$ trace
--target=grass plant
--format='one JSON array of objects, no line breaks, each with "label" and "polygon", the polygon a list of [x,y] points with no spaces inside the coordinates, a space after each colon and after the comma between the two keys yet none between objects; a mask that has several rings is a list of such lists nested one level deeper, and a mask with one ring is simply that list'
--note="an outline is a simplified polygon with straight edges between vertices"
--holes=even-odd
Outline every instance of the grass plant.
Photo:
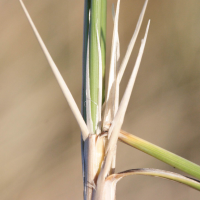
[{"label": "grass plant", "polygon": [[[135,64],[125,91],[121,100],[119,100],[119,95],[120,83],[122,78],[139,32],[147,6],[149,0],[146,0],[142,10],[134,33],[128,47],[124,58],[121,63],[119,62],[120,54],[120,47],[118,30],[118,26],[120,6],[120,0],[117,0],[116,11],[113,10],[113,16],[114,26],[112,43],[108,84],[107,95],[105,95],[106,37],[106,14],[107,0],[85,0],[84,17],[83,55],[82,110],[82,115],[79,110],[66,84],[44,44],[25,7],[22,0],[19,0],[30,24],[47,59],[52,70],[75,117],[79,125],[81,131],[83,183],[84,185],[84,200],[114,200],[116,197],[116,183],[125,176],[138,174],[143,175],[166,178],[186,185],[195,189],[200,190],[200,174],[200,166],[177,155],[126,132],[121,129],[130,98],[139,69],[146,43],[151,20],[148,21],[144,37],[141,44]],[[192,178],[171,172],[155,169],[144,168],[138,169],[130,169],[123,172],[115,173],[117,145],[118,139],[124,143],[140,150],[192,176]]]}]

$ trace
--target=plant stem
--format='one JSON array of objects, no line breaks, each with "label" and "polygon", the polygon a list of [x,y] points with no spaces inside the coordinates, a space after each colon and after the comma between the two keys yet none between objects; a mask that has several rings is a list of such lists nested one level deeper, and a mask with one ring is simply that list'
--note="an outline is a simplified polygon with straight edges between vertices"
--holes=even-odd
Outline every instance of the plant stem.
[{"label": "plant stem", "polygon": [[90,40],[89,59],[90,87],[91,113],[93,124],[93,133],[95,133],[97,125],[97,111],[98,98],[99,78],[99,57],[98,50],[97,35],[97,31],[100,36],[101,18],[101,1],[99,0],[92,0],[91,3],[91,25]]},{"label": "plant stem", "polygon": [[86,71],[87,53],[88,40],[89,26],[89,14],[90,4],[90,0],[85,0],[84,11],[84,19],[83,36],[83,48],[82,65],[82,106],[81,104],[82,110],[82,115],[86,123],[86,108],[85,104],[86,100]]},{"label": "plant stem", "polygon": [[[82,96],[81,107],[82,115],[84,119],[85,122],[87,122],[86,113],[86,75],[87,56],[88,41],[89,25],[89,16],[90,4],[90,0],[85,0],[84,7],[84,19],[83,36],[83,48],[82,65]],[[82,166],[83,181],[84,191],[84,199],[86,199],[85,194],[86,196],[86,179],[85,174],[86,174],[85,170],[85,166],[84,149],[84,142],[82,136],[81,137],[81,148]]]},{"label": "plant stem", "polygon": [[[92,125],[89,133],[93,133],[100,132],[97,129],[97,123],[100,121],[98,113],[99,96],[101,99],[99,87],[103,88],[103,99],[105,90],[101,85],[100,78],[104,79],[105,73],[105,65],[106,43],[106,0],[85,0],[84,18],[83,55],[83,75],[82,98],[82,112],[85,122],[90,122],[90,109],[91,111],[91,117]],[[104,157],[104,138],[96,140],[96,135],[90,135],[84,143],[82,140],[82,164],[83,168],[84,190],[84,200],[91,200],[92,198],[93,188],[88,187],[88,183],[95,183]],[[99,65],[101,65],[99,61],[102,61],[103,68],[102,71],[102,77],[99,77]],[[86,96],[86,89],[90,92],[90,96]],[[86,102],[90,101],[91,109]],[[89,82],[89,91],[88,88],[88,80]],[[88,56],[88,49],[89,51],[89,59]],[[88,70],[89,72],[89,78],[88,76]],[[101,59],[100,56],[100,51],[101,53]],[[89,65],[89,71],[88,68],[88,63]],[[105,85],[104,82],[103,80],[103,85]]]}]

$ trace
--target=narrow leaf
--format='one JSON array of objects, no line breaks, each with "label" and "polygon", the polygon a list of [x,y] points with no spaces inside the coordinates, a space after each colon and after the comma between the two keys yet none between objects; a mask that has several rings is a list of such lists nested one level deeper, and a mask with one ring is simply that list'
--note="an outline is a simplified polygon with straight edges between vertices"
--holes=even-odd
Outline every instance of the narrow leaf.
[{"label": "narrow leaf", "polygon": [[117,198],[115,197],[116,191],[116,185],[120,179],[121,180],[124,177],[131,175],[144,175],[158,177],[163,178],[181,183],[197,190],[200,190],[200,181],[175,173],[167,171],[157,169],[143,168],[141,169],[135,169],[129,170],[108,176],[105,181],[102,190],[102,192],[98,199],[94,199],[97,200],[114,200]]},{"label": "narrow leaf", "polygon": [[[141,45],[136,62],[130,78],[127,86],[120,104],[119,108],[115,117],[109,130],[108,134],[108,138],[110,138],[110,140],[108,144],[107,151],[111,148],[116,145],[117,140],[118,136],[120,130],[118,130],[117,126],[121,127],[122,124],[124,119],[125,113],[127,109],[130,98],[132,91],[137,75],[142,57],[144,50],[146,42],[148,32],[150,23],[150,19],[149,21],[146,30],[144,38],[142,41]],[[115,131],[113,130],[114,128],[115,130]]]},{"label": "narrow leaf", "polygon": [[200,179],[200,166],[188,160],[181,157],[162,148],[144,140],[140,138],[121,130],[119,135],[119,139],[126,144],[127,144],[144,152],[178,169],[198,179]]},{"label": "narrow leaf", "polygon": [[102,194],[98,200],[114,200],[117,198],[115,197],[116,191],[116,185],[120,179],[121,180],[124,177],[131,175],[144,175],[158,177],[163,178],[181,183],[197,190],[200,190],[200,181],[175,173],[167,171],[157,169],[143,168],[141,169],[135,169],[129,170],[115,174],[113,174],[107,177],[104,183],[104,187],[102,189]]},{"label": "narrow leaf", "polygon": [[[119,133],[122,125],[127,107],[135,81],[139,67],[142,57],[143,54],[148,32],[150,22],[149,20],[146,30],[144,38],[141,45],[137,59],[132,73],[128,84],[125,92],[116,115],[109,130],[108,134],[109,142],[108,140],[108,145],[106,150],[106,154],[107,154],[103,165],[97,181],[97,186],[95,196],[95,200],[101,199],[100,197],[103,191],[105,184],[105,179],[109,172],[115,151]],[[109,137],[110,134],[110,139]]]},{"label": "narrow leaf", "polygon": [[[114,109],[113,111],[114,115],[115,115],[118,109],[119,103],[119,81],[117,81],[117,76],[119,72],[120,62],[120,47],[119,34],[117,29],[116,34],[116,46],[114,59],[114,63],[116,70],[115,89],[113,86],[114,94],[115,94],[112,104],[114,105]],[[115,14],[114,7],[111,7],[114,8],[111,10],[113,10],[112,12],[113,16],[113,20],[115,20]],[[110,122],[111,124],[111,121]]]},{"label": "narrow leaf", "polygon": [[116,9],[116,13],[114,21],[114,25],[112,42],[111,55],[110,67],[109,74],[108,85],[106,101],[104,116],[103,123],[103,127],[105,130],[109,128],[110,126],[110,124],[113,119],[117,109],[116,106],[115,97],[116,79],[117,72],[116,69],[116,61],[117,57],[116,52],[117,54],[118,40],[118,26],[119,14],[120,4],[120,0],[118,0]]},{"label": "narrow leaf", "polygon": [[167,179],[178,182],[191,187],[195,189],[200,190],[200,181],[195,179],[193,179],[189,177],[184,176],[176,173],[163,170],[147,168],[142,168],[140,169],[135,169],[129,170],[115,174],[113,174],[107,177],[106,180],[107,181],[112,181],[113,183],[117,183],[118,181],[124,177],[131,175],[144,175],[158,177]]},{"label": "narrow leaf", "polygon": [[38,32],[31,18],[22,1],[23,0],[19,0],[23,9],[30,24],[40,45],[49,63],[54,74],[67,101],[79,125],[82,132],[83,141],[84,140],[88,137],[89,133],[87,127],[79,110],[78,107],[75,102],[72,95],[69,90],[57,67],[54,62],[49,53]]},{"label": "narrow leaf", "polygon": [[139,19],[137,23],[135,31],[128,46],[125,56],[120,67],[120,69],[118,75],[119,83],[120,83],[126,67],[128,62],[136,40],[142,23],[146,9],[148,1],[149,0],[146,0],[144,4],[143,8],[139,17]]}]

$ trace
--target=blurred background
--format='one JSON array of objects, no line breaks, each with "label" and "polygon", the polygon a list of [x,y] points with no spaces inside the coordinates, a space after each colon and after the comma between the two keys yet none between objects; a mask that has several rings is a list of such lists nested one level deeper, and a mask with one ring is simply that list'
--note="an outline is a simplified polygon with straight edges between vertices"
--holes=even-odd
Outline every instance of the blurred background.
[{"label": "blurred background", "polygon": [[[14,0],[0,0],[0,200],[55,200],[82,199],[82,178],[79,128],[34,35],[18,1]],[[200,165],[200,57],[200,0],[170,0],[166,1],[150,0],[136,45],[124,76],[120,90],[122,94],[132,70],[148,20],[151,19],[150,29],[141,66],[129,105],[124,123],[123,129],[175,153]],[[34,22],[53,58],[80,108],[81,102],[83,10],[85,1],[69,0],[23,0]],[[192,200],[200,198],[200,193],[183,185],[171,181],[158,178],[139,176],[131,176],[120,181],[117,187],[117,200],[151,200],[155,199],[170,200]],[[119,142],[117,157],[117,171],[136,168],[147,167],[162,169],[179,172],[173,168],[133,148],[127,146]],[[144,0],[122,1],[120,10],[119,31],[121,50],[121,59],[125,55],[127,46],[135,28]],[[111,14],[111,5],[117,1],[108,1],[107,48],[107,68],[109,64],[110,50],[113,25]]]}]

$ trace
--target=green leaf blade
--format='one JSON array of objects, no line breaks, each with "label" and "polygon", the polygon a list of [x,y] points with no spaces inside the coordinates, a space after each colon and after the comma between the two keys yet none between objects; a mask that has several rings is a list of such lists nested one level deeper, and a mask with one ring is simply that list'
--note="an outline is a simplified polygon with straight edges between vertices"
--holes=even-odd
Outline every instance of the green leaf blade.
[{"label": "green leaf blade", "polygon": [[121,131],[120,134],[119,139],[123,142],[144,152],[178,169],[198,179],[200,179],[200,166],[190,161],[160,147],[144,140],[140,138],[128,133],[124,131]]}]

